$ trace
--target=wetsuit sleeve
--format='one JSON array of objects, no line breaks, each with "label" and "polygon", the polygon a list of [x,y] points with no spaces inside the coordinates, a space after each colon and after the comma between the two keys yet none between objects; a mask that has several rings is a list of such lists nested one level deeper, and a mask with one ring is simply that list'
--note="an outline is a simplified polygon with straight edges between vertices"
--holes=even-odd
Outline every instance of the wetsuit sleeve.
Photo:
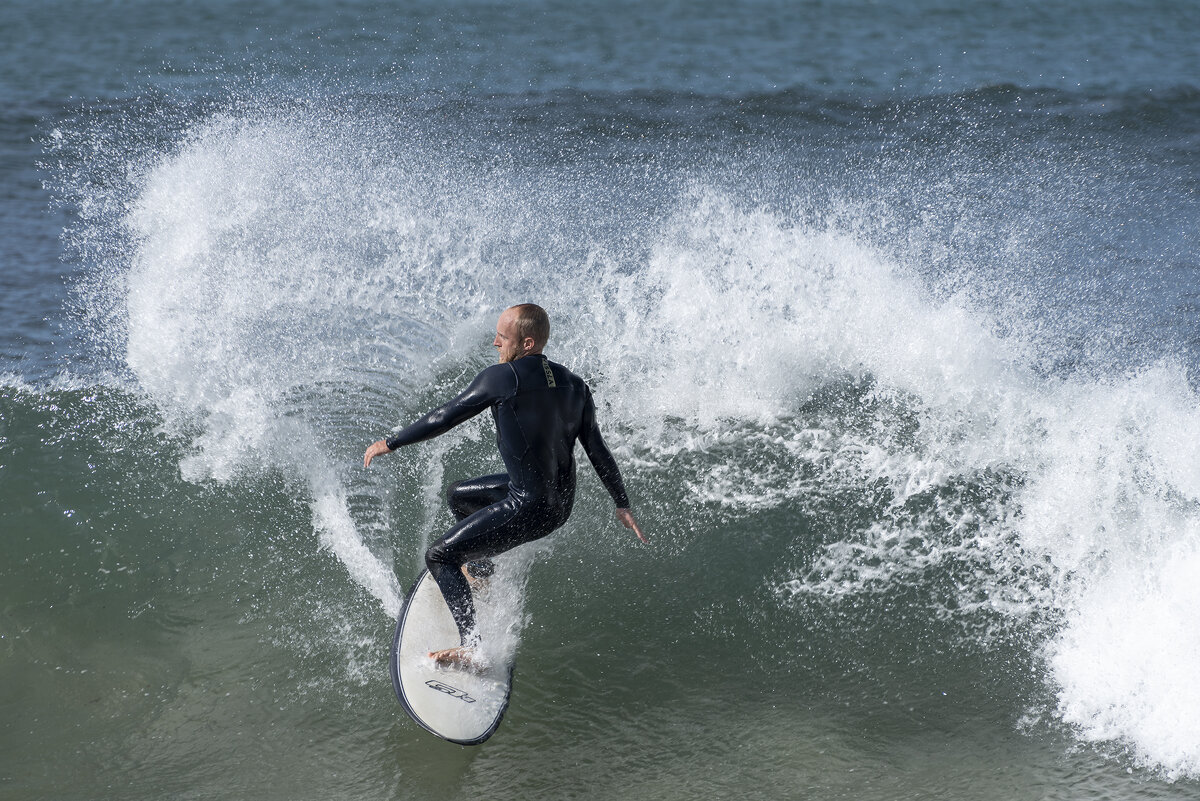
[{"label": "wetsuit sleeve", "polygon": [[390,450],[433,438],[470,419],[502,399],[508,388],[504,386],[505,373],[490,368],[481,372],[461,394],[385,440]]},{"label": "wetsuit sleeve", "polygon": [[590,389],[588,389],[584,407],[582,425],[580,430],[579,439],[590,461],[618,508],[629,508],[629,502],[620,472],[615,460],[603,439],[595,419],[595,409]]}]

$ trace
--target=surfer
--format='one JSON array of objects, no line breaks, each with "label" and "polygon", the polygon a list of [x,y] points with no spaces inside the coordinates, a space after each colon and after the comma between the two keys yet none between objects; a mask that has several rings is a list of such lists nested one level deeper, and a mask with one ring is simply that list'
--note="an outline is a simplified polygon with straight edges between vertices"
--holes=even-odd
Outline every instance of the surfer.
[{"label": "surfer", "polygon": [[497,445],[507,472],[459,482],[447,489],[448,503],[458,522],[426,550],[426,564],[444,597],[459,630],[461,645],[429,654],[441,665],[471,668],[475,642],[475,610],[469,581],[491,575],[490,557],[545,536],[565,524],[571,512],[575,493],[574,445],[578,440],[616,505],[616,518],[642,541],[647,542],[632,513],[618,466],[600,434],[590,389],[580,377],[542,355],[551,329],[546,311],[534,304],[522,304],[508,308],[499,316],[494,342],[500,362],[480,372],[460,395],[390,437],[370,444],[364,455],[364,466],[369,467],[373,458],[403,446],[434,438],[490,407],[497,429]]}]

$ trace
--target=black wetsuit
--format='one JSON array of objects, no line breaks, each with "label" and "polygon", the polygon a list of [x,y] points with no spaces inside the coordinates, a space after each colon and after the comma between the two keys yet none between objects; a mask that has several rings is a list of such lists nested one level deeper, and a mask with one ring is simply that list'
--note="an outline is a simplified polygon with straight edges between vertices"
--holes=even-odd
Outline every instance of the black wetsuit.
[{"label": "black wetsuit", "polygon": [[474,627],[475,612],[468,583],[460,571],[463,564],[489,558],[519,545],[545,536],[567,522],[573,505],[575,489],[574,445],[578,439],[618,508],[630,506],[619,470],[597,427],[591,391],[582,379],[539,353],[484,369],[460,395],[386,440],[389,449],[430,439],[490,408],[496,424],[498,447],[507,472],[453,484],[447,492],[449,505],[459,522],[427,550],[426,562],[452,611],[464,644]]}]

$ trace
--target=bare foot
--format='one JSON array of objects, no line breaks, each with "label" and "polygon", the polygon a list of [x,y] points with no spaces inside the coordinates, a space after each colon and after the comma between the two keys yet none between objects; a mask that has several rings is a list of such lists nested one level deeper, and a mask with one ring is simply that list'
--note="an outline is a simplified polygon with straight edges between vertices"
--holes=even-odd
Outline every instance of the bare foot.
[{"label": "bare foot", "polygon": [[472,587],[481,589],[487,586],[488,582],[492,575],[491,569],[485,571],[478,575],[473,572],[472,563],[462,564],[460,569],[462,573]]},{"label": "bare foot", "polygon": [[478,673],[486,669],[486,666],[479,657],[474,648],[459,646],[429,653],[429,657],[440,667],[458,668]]}]

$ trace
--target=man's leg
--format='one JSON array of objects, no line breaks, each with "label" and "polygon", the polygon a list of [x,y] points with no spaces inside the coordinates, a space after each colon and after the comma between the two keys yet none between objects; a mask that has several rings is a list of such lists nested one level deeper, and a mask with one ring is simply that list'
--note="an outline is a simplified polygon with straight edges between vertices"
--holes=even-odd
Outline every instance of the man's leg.
[{"label": "man's leg", "polygon": [[484,508],[500,502],[507,496],[509,480],[507,473],[502,473],[456,482],[448,487],[446,493],[448,506],[458,522]]},{"label": "man's leg", "polygon": [[[454,483],[447,490],[447,503],[456,520],[462,521],[472,514],[501,501],[507,496],[509,479],[507,474],[503,473],[470,479]],[[493,575],[495,567],[490,559],[484,558],[466,563],[464,567],[471,579],[484,579]]]},{"label": "man's leg", "polygon": [[546,515],[520,511],[511,500],[507,499],[473,513],[453,527],[441,538],[430,546],[426,553],[426,564],[442,592],[459,630],[461,643],[467,644],[475,628],[475,610],[469,585],[461,570],[462,565],[476,560],[489,558],[550,533],[556,521],[548,520]]}]

